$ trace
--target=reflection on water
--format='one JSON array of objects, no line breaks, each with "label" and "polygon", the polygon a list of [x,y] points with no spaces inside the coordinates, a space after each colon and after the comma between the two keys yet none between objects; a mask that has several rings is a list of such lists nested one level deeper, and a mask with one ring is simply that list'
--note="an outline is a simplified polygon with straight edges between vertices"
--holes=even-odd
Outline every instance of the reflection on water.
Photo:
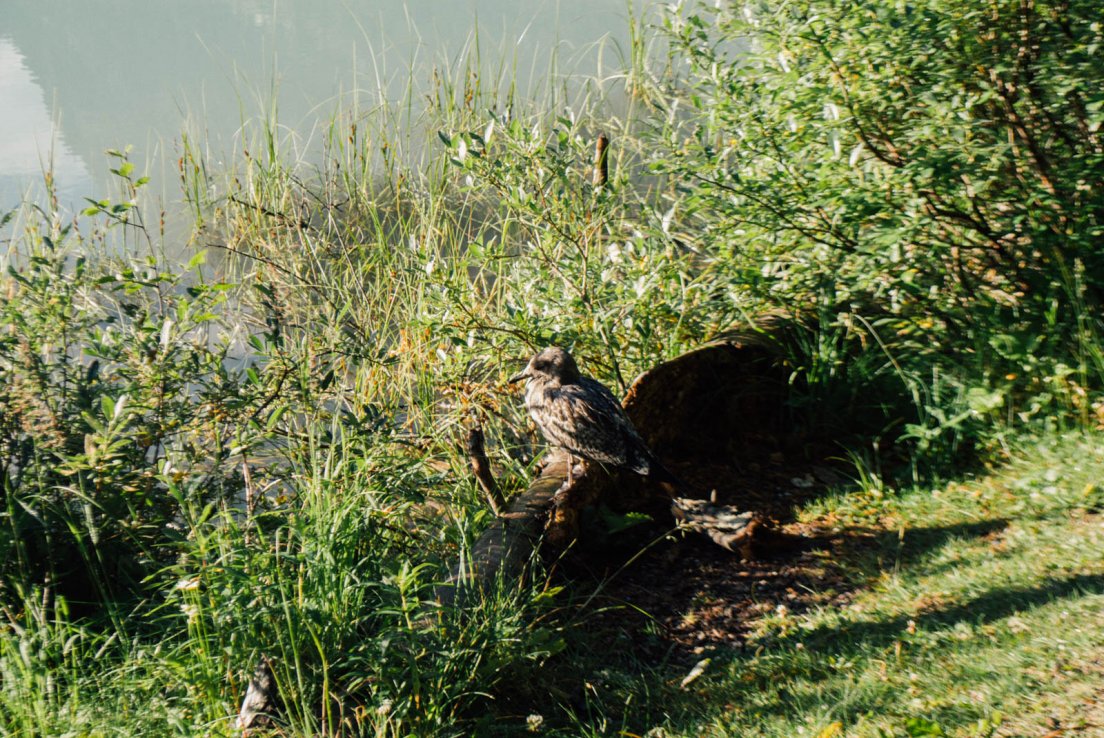
[{"label": "reflection on water", "polygon": [[42,182],[44,171],[51,168],[56,177],[70,188],[61,195],[68,198],[76,197],[76,190],[89,188],[88,169],[66,144],[56,127],[42,89],[34,80],[20,53],[8,39],[0,38],[0,145],[0,213],[6,211],[32,189]]},{"label": "reflection on water", "polygon": [[428,80],[432,66],[452,62],[474,41],[477,24],[480,55],[494,69],[501,59],[518,73],[523,89],[529,77],[545,82],[554,51],[564,72],[574,66],[588,74],[597,73],[596,41],[626,36],[626,0],[567,0],[517,3],[512,0],[153,0],[102,0],[92,4],[79,0],[5,0],[0,33],[0,213],[16,204],[30,183],[41,178],[42,165],[52,149],[54,168],[63,197],[78,203],[81,196],[105,197],[108,186],[106,149],[132,145],[138,172],[149,171],[152,189],[170,206],[179,199],[173,165],[179,153],[178,135],[185,126],[203,133],[215,152],[230,150],[242,123],[259,117],[276,102],[281,124],[306,133],[328,120],[338,102],[354,94],[362,109],[403,95],[411,77],[420,84]]}]

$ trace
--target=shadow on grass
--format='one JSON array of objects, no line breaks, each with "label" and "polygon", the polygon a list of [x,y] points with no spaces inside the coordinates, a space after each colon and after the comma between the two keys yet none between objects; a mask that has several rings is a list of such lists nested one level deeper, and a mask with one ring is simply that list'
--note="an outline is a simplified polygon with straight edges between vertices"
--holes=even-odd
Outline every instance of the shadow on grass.
[{"label": "shadow on grass", "polygon": [[[783,647],[782,652],[762,663],[760,654],[734,652],[717,660],[743,675],[727,698],[728,703],[759,714],[783,717],[793,715],[796,701],[835,702],[837,719],[851,721],[863,714],[886,709],[887,705],[899,703],[899,687],[889,682],[872,683],[860,689],[850,680],[840,681],[833,664],[846,663],[870,653],[883,653],[897,643],[908,643],[922,636],[909,633],[911,620],[914,624],[914,634],[948,629],[961,622],[981,625],[1067,598],[1104,593],[1104,575],[1082,574],[1045,582],[1033,587],[1009,587],[995,588],[966,602],[883,620],[849,623],[793,633],[774,639],[773,645]],[[700,699],[698,712],[690,707],[671,721],[671,727],[687,729],[699,724],[703,716],[710,714],[723,719],[723,713],[716,712],[716,698],[707,696]],[[984,705],[978,705],[974,712],[959,704],[955,720],[963,723],[986,716]],[[801,651],[794,648],[799,641],[802,645]]]},{"label": "shadow on grass", "polygon": [[835,544],[841,547],[846,558],[851,559],[863,573],[868,575],[899,566],[915,564],[955,540],[983,537],[998,533],[1008,527],[1010,521],[1005,518],[993,518],[984,520],[935,526],[907,527],[902,531],[868,528],[853,526],[838,534],[811,539],[813,547],[828,548]]},{"label": "shadow on grass", "polygon": [[1083,574],[1049,581],[1034,587],[995,588],[974,599],[946,607],[935,607],[919,613],[902,615],[888,620],[864,621],[821,627],[782,639],[802,642],[807,648],[815,650],[824,647],[828,651],[837,651],[846,646],[883,646],[909,639],[910,620],[917,630],[941,630],[962,622],[980,625],[993,622],[1023,611],[1042,606],[1054,601],[1080,595],[1104,593],[1104,575]]},{"label": "shadow on grass", "polygon": [[903,536],[896,532],[882,533],[880,543],[887,548],[896,547],[900,563],[914,563],[930,553],[945,546],[953,540],[986,536],[1002,531],[1008,527],[1009,521],[1005,518],[995,518],[979,521],[937,526],[906,528]]}]

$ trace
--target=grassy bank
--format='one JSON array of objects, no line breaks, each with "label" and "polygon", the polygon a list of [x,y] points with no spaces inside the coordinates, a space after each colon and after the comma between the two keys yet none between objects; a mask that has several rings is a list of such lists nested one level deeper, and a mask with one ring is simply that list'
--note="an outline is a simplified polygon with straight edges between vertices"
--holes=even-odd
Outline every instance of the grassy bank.
[{"label": "grassy bank", "polygon": [[[899,12],[818,2],[735,12],[705,6],[667,17],[658,28],[635,23],[622,77],[580,85],[582,96],[527,104],[490,97],[474,59],[463,72],[436,76],[425,117],[396,134],[389,113],[336,112],[322,153],[306,162],[270,119],[225,170],[213,170],[197,141],[182,142],[181,183],[198,225],[190,265],[160,263],[157,228],[136,203],[144,181],[116,151],[118,192],[73,219],[51,197],[22,211],[0,283],[0,516],[0,728],[6,735],[229,734],[254,664],[267,655],[282,699],[280,729],[291,735],[456,735],[537,732],[568,735],[973,735],[1030,733],[1052,716],[1064,727],[1098,720],[1077,701],[1092,689],[1100,654],[1099,476],[1101,228],[1099,25],[1088,2],[1033,8],[996,2],[986,15],[933,1]],[[569,345],[588,371],[622,392],[638,372],[767,312],[788,318],[797,337],[784,355],[792,432],[832,436],[856,481],[796,510],[797,526],[824,544],[782,565],[798,568],[804,593],[749,609],[745,630],[685,685],[688,664],[629,646],[595,661],[588,600],[536,565],[527,584],[506,583],[463,613],[435,605],[432,591],[489,521],[459,444],[471,424],[484,426],[496,472],[510,493],[523,486],[541,449],[505,379],[537,346]],[[609,182],[596,183],[590,170],[598,131],[614,139]],[[632,644],[636,632],[602,626],[600,643]],[[640,624],[663,644],[663,628]]]},{"label": "grassy bank", "polygon": [[[1074,735],[1098,732],[1104,583],[1099,546],[1103,532],[1098,481],[1104,459],[1104,441],[1096,434],[1023,441],[1007,464],[943,484],[894,489],[878,483],[850,484],[802,507],[792,527],[819,541],[807,552],[770,558],[730,575],[746,593],[726,600],[707,588],[685,603],[682,618],[707,620],[710,612],[748,602],[750,615],[736,643],[716,644],[708,637],[690,649],[666,642],[657,658],[643,633],[662,625],[639,616],[630,600],[606,603],[620,613],[614,618],[577,615],[590,623],[567,674],[550,667],[551,688],[567,689],[573,678],[581,696],[546,712],[550,735],[743,736],[1034,736],[1059,731]],[[633,578],[632,567],[619,576]]]}]

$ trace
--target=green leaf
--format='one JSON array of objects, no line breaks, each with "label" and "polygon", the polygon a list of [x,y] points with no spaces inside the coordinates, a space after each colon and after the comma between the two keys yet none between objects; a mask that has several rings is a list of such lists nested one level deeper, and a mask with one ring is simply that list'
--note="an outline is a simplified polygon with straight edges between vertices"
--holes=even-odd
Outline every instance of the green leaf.
[{"label": "green leaf", "polygon": [[102,395],[100,403],[103,416],[108,419],[113,418],[115,413],[115,403],[114,399],[107,395]]},{"label": "green leaf", "polygon": [[288,407],[285,405],[281,405],[274,410],[269,416],[265,425],[265,431],[270,432],[276,428],[280,421],[287,411]]},{"label": "green leaf", "polygon": [[911,738],[938,738],[946,735],[939,723],[922,717],[913,717],[906,720],[905,725],[906,734]]},{"label": "green leaf", "polygon": [[202,249],[192,256],[185,268],[186,271],[191,271],[201,265],[206,263],[207,251],[206,249]]}]

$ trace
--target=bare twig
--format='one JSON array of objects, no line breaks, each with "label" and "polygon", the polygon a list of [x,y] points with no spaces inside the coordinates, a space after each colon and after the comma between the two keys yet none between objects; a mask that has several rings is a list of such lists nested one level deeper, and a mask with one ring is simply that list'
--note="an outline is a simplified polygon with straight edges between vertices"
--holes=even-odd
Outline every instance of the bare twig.
[{"label": "bare twig", "polygon": [[491,507],[496,516],[502,516],[506,510],[506,502],[492,474],[489,461],[485,451],[485,441],[482,427],[478,425],[470,428],[467,439],[467,450],[473,472]]}]

